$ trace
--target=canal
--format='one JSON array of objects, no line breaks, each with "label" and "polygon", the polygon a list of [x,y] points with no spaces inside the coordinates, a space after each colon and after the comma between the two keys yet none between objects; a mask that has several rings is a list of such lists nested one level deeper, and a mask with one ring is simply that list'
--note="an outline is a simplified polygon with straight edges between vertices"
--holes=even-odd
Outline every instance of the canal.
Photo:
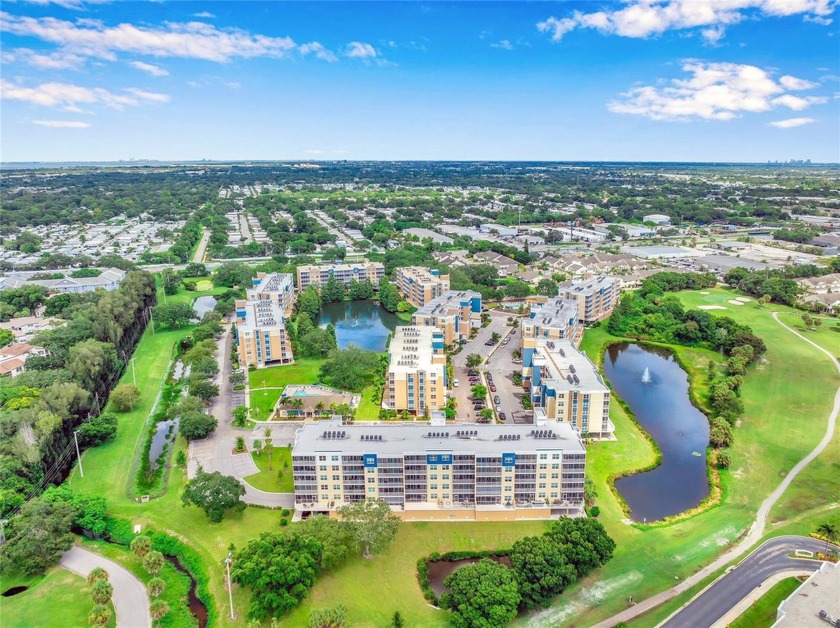
[{"label": "canal", "polygon": [[614,485],[629,506],[631,519],[639,522],[656,520],[685,511],[697,505],[710,493],[706,470],[706,449],[709,443],[709,426],[707,417],[690,402],[687,375],[669,350],[655,347],[643,347],[636,344],[621,343],[611,345],[606,352],[603,371],[617,395],[627,403],[641,426],[657,443],[662,454],[661,464],[655,469],[618,479]]},{"label": "canal", "polygon": [[388,337],[401,322],[397,316],[387,311],[372,300],[356,301],[332,303],[324,305],[315,324],[320,327],[325,327],[331,323],[335,329],[338,348],[343,349],[352,344],[362,349],[378,352],[385,351]]}]

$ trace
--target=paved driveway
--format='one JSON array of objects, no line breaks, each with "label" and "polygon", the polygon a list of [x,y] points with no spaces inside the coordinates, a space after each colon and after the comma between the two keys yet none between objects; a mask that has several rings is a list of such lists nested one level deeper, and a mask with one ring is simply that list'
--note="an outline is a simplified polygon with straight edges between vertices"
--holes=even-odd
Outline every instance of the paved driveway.
[{"label": "paved driveway", "polygon": [[512,329],[506,325],[509,314],[502,314],[491,312],[491,321],[487,327],[479,328],[475,338],[467,342],[463,347],[462,351],[452,358],[453,367],[460,368],[466,368],[466,359],[469,354],[476,353],[486,358],[493,348],[484,344],[490,339],[494,330],[503,336]]},{"label": "paved driveway", "polygon": [[494,385],[498,388],[496,393],[490,393],[492,398],[498,395],[500,399],[501,412],[505,413],[507,423],[532,423],[532,412],[522,408],[521,401],[523,389],[513,383],[513,372],[521,372],[521,364],[513,364],[513,352],[520,348],[520,331],[516,328],[509,336],[510,340],[507,345],[499,345],[486,362],[482,368],[492,375]]},{"label": "paved driveway", "polygon": [[62,567],[85,578],[95,567],[101,567],[108,572],[110,582],[113,588],[112,598],[116,616],[116,624],[118,628],[146,628],[152,626],[152,621],[149,611],[149,599],[145,586],[132,574],[122,566],[93,552],[78,546],[74,546],[64,554],[58,564]]}]

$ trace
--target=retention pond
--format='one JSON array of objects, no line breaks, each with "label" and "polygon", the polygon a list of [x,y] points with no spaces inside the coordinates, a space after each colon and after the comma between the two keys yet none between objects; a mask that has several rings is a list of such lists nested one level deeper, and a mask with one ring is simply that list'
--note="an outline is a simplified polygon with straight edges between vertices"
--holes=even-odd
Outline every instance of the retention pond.
[{"label": "retention pond", "polygon": [[605,357],[603,371],[618,396],[628,404],[642,428],[649,433],[659,446],[662,456],[661,464],[654,469],[618,479],[614,485],[628,505],[632,520],[641,522],[657,520],[680,513],[697,505],[710,493],[706,469],[706,449],[709,443],[709,426],[707,417],[691,403],[687,375],[669,350],[655,347],[644,347],[636,344],[620,343],[609,346]]},{"label": "retention pond", "polygon": [[343,349],[352,344],[362,349],[378,352],[385,351],[388,337],[400,323],[400,319],[395,315],[387,311],[374,301],[368,300],[361,301],[339,302],[324,305],[316,323],[319,327],[326,327],[329,323],[334,326],[336,333],[337,348]]}]

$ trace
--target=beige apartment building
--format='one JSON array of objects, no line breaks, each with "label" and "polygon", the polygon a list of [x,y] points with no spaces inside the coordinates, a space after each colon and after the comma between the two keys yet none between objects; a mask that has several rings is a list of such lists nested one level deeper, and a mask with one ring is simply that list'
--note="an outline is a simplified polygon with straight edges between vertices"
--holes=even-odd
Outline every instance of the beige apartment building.
[{"label": "beige apartment building", "polygon": [[356,424],[345,426],[336,420],[307,423],[296,432],[292,455],[296,511],[303,515],[319,513],[335,516],[336,510],[344,504],[378,498],[388,503],[394,513],[404,520],[479,521],[506,521],[556,518],[563,515],[579,515],[583,513],[586,452],[578,432],[568,423],[548,421],[541,425],[521,424],[487,424],[429,425],[424,423],[369,426]]},{"label": "beige apartment building", "polygon": [[529,377],[529,384],[534,411],[534,422],[539,423],[547,420],[570,424],[580,433],[608,439],[615,430],[609,418],[610,392],[599,373],[596,366],[568,340],[551,340],[539,339],[531,358],[531,371]]},{"label": "beige apartment building", "polygon": [[273,365],[294,363],[294,357],[289,334],[285,324],[294,304],[294,292],[292,274],[268,274],[260,273],[253,281],[253,288],[246,290],[246,299],[236,301],[236,321],[235,332],[240,365],[260,368]]},{"label": "beige apartment building", "polygon": [[469,338],[471,328],[480,326],[480,321],[482,302],[481,294],[474,291],[454,291],[450,290],[441,296],[431,300],[415,311],[412,317],[412,324],[416,326],[434,327],[443,332],[445,345],[452,345],[460,340]]},{"label": "beige apartment building", "polygon": [[556,297],[547,299],[543,302],[536,302],[531,304],[529,315],[520,320],[520,347],[523,363],[523,380],[527,382],[530,378],[532,356],[539,340],[557,340],[568,339],[575,345],[579,344],[582,337],[583,329],[579,322],[578,307],[577,301]]},{"label": "beige apartment building", "polygon": [[604,275],[585,280],[573,280],[560,285],[559,298],[572,299],[577,300],[580,322],[587,323],[601,321],[609,317],[619,299],[621,288],[621,279],[617,276]]},{"label": "beige apartment building", "polygon": [[450,289],[449,275],[440,275],[439,271],[422,267],[402,267],[396,269],[394,279],[403,298],[412,305],[419,308],[436,298],[440,297]]},{"label": "beige apartment building", "polygon": [[444,350],[443,332],[433,327],[399,326],[395,331],[389,347],[390,360],[382,404],[384,408],[400,411],[406,410],[417,415],[422,415],[445,408],[447,396],[446,387],[446,360]]},{"label": "beige apartment building", "polygon": [[368,279],[376,288],[385,274],[385,269],[383,264],[379,262],[370,262],[366,259],[358,262],[352,262],[337,264],[327,264],[299,266],[297,270],[297,288],[301,291],[312,285],[319,287],[333,277],[338,281],[346,285],[355,280],[361,282]]}]

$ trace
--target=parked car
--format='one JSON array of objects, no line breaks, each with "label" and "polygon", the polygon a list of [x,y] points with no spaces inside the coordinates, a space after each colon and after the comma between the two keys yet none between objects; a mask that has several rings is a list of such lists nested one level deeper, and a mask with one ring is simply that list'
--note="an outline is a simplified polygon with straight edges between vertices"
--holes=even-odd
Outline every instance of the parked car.
[{"label": "parked car", "polygon": [[493,346],[495,344],[492,340],[488,340],[485,344],[487,346]]},{"label": "parked car", "polygon": [[478,377],[479,375],[479,373],[477,371],[473,370],[468,370],[468,376],[473,377]]},{"label": "parked car", "polygon": [[457,378],[453,380],[453,387],[459,387],[459,381]]},{"label": "parked car", "polygon": [[494,384],[490,384],[490,386],[489,387],[491,392],[496,392],[497,390],[496,386]]},{"label": "parked car", "polygon": [[504,412],[500,412],[499,415],[499,419],[503,421],[506,421],[506,415]]},{"label": "parked car", "polygon": [[488,382],[491,383],[493,382],[493,378],[492,374],[488,373],[487,373],[486,377]]},{"label": "parked car", "polygon": [[494,403],[498,405],[499,403],[500,405],[500,396],[496,395],[494,397]]}]

